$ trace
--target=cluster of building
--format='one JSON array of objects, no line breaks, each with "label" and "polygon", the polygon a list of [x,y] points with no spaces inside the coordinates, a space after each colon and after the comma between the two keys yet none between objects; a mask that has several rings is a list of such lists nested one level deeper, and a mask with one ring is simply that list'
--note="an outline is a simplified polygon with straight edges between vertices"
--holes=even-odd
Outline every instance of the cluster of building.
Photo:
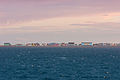
[{"label": "cluster of building", "polygon": [[10,43],[3,43],[5,44],[1,46],[12,46],[21,47],[25,46],[28,47],[26,46],[37,47],[80,47],[85,46],[96,47],[109,46],[120,46],[120,43],[98,43],[86,42],[82,42],[79,44],[74,43],[76,42],[70,42],[66,43],[40,43],[42,44],[38,43],[33,43],[21,44],[17,44],[13,45]]}]

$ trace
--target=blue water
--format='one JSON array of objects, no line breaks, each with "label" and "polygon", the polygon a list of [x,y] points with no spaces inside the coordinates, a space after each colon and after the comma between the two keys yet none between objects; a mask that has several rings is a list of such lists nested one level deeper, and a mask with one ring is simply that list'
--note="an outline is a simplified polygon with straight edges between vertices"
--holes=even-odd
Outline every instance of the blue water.
[{"label": "blue water", "polygon": [[0,50],[0,80],[120,80],[120,48],[13,48],[1,47]]}]

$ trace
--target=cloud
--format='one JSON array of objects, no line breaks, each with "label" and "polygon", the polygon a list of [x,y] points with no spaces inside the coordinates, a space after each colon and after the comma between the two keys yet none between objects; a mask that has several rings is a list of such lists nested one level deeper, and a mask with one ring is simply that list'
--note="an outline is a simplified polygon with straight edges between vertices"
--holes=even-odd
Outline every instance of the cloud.
[{"label": "cloud", "polygon": [[102,23],[95,23],[83,24],[71,24],[69,25],[78,26],[87,26],[100,27],[100,26],[103,27],[101,26],[112,27],[119,27],[120,25],[120,23],[109,22],[106,22]]},{"label": "cloud", "polygon": [[0,12],[4,13],[0,20],[0,25],[3,26],[19,23],[19,24],[30,21],[36,20],[40,20],[52,18],[58,17],[71,16],[84,16],[89,15],[89,16],[98,14],[103,13],[105,13],[102,15],[107,15],[108,13],[119,12],[120,12],[119,7],[120,7],[119,2],[120,4],[120,1],[106,0],[105,1],[101,0],[75,0],[77,1],[71,0],[28,0],[30,1],[26,0],[0,0],[1,1],[0,6]]},{"label": "cloud", "polygon": [[[107,40],[105,37],[109,35],[117,36],[115,37],[117,38],[120,31],[120,23],[119,25],[120,17],[120,4],[119,6],[120,0],[115,0],[117,1],[111,0],[0,0],[0,34],[2,37],[3,38],[12,40],[12,39],[17,37],[18,40],[20,35],[21,39],[23,39],[27,36],[23,36],[21,37],[21,35],[27,34],[31,36],[28,40],[33,38],[34,36],[38,34],[37,38],[40,35],[45,39],[47,40],[49,36],[53,36],[52,35],[60,39],[58,35],[56,35],[54,34],[60,33],[61,38],[66,38],[68,35],[70,40],[72,34],[72,39],[77,38],[80,34],[80,37],[87,39],[87,38],[83,37],[81,37],[85,35],[89,39],[89,34],[94,35],[93,38],[97,37],[97,34],[102,36],[105,36],[103,37]],[[48,37],[44,38],[44,35]],[[73,36],[78,35],[75,37]],[[10,37],[12,36],[12,38],[11,38]],[[7,37],[9,38],[5,38],[6,37]]]},{"label": "cloud", "polygon": [[69,25],[76,26],[82,26],[83,28],[87,26],[88,29],[91,28],[105,30],[105,31],[110,30],[111,32],[115,32],[114,31],[118,33],[120,28],[120,23],[114,22],[104,22],[102,23],[91,23],[77,24],[71,24]]}]

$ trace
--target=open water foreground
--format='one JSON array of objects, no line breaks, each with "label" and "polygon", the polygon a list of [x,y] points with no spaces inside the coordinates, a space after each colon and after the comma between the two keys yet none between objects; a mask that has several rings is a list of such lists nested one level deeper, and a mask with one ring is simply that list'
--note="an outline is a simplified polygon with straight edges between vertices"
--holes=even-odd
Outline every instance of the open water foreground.
[{"label": "open water foreground", "polygon": [[120,48],[27,48],[23,47],[19,48],[15,47],[12,48],[8,47],[0,47],[0,80],[120,80]]}]

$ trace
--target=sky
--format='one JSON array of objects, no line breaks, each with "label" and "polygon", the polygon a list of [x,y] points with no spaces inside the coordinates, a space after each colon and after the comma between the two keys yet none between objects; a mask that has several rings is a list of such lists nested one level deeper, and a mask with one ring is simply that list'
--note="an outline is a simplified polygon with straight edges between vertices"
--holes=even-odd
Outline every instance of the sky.
[{"label": "sky", "polygon": [[79,43],[83,41],[102,42],[114,42],[116,43],[120,42],[120,36],[119,38],[120,32],[120,0],[0,0],[0,44],[4,43],[5,42],[18,43],[39,42],[43,43],[46,42],[66,42],[73,41],[77,43]]}]

